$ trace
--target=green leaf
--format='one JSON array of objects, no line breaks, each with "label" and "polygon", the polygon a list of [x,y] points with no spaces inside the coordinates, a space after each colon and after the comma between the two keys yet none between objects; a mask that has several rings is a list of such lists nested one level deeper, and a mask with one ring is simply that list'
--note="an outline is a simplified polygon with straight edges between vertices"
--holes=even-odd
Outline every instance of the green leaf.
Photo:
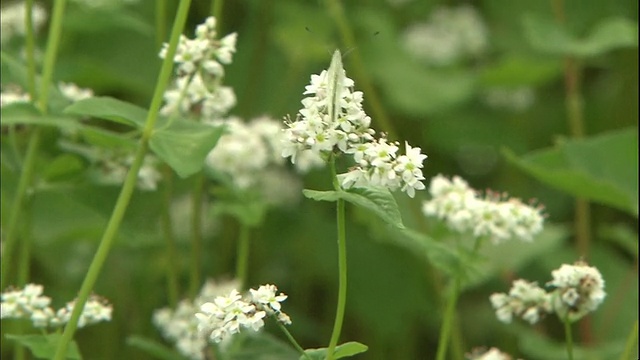
[{"label": "green leaf", "polygon": [[578,197],[583,197],[598,203],[614,207],[638,217],[638,137],[636,128],[630,128],[619,131],[614,131],[584,139],[568,140],[550,149],[543,150],[519,157],[509,150],[503,148],[503,153],[510,162],[537,179],[551,186]]},{"label": "green leaf", "polygon": [[214,215],[226,214],[235,218],[244,225],[251,227],[259,226],[263,221],[268,207],[265,203],[257,200],[248,202],[244,202],[238,201],[234,202],[228,201],[218,201],[214,203],[212,210]]},{"label": "green leaf", "polygon": [[226,360],[293,360],[297,359],[299,353],[292,348],[289,344],[264,331],[254,333],[247,332],[238,334],[233,338],[231,345],[224,351],[223,358]]},{"label": "green leaf", "polygon": [[437,241],[429,236],[409,229],[404,229],[399,235],[392,238],[392,241],[415,252],[419,255],[424,255],[432,265],[445,273],[451,275],[455,275],[458,269],[464,268],[465,263],[465,259],[452,248],[443,242]]},{"label": "green leaf", "polygon": [[579,39],[553,20],[531,15],[526,15],[523,20],[525,34],[532,47],[542,52],[559,55],[571,55],[583,58],[600,55],[618,48],[638,46],[638,26],[636,22],[621,17],[605,19],[596,25],[591,33],[583,39]]},{"label": "green leaf", "polygon": [[341,199],[366,209],[374,213],[389,224],[401,229],[405,228],[395,199],[388,189],[384,188],[378,188],[370,187],[368,188],[356,188],[345,191],[316,191],[307,189],[303,190],[303,195],[308,198],[318,201],[328,201],[332,202]]},{"label": "green leaf", "polygon": [[[355,355],[366,352],[369,348],[365,345],[357,342],[348,342],[337,346],[334,351],[334,358],[337,359],[354,356]],[[327,352],[327,348],[320,348],[318,349],[308,349],[304,352],[313,360],[325,360]],[[309,360],[306,356],[302,355],[298,360]]]},{"label": "green leaf", "polygon": [[544,59],[529,57],[510,56],[502,59],[496,64],[483,69],[480,79],[483,85],[488,86],[518,86],[527,85],[538,86],[549,82],[559,77],[562,73],[562,62],[558,59]]},{"label": "green leaf", "polygon": [[16,125],[38,125],[58,127],[58,128],[70,130],[81,128],[83,126],[75,118],[52,115],[42,115],[31,103],[14,103],[2,107],[0,114],[1,123],[3,126]]},{"label": "green leaf", "polygon": [[109,97],[93,97],[75,102],[64,109],[65,114],[90,117],[113,121],[114,122],[133,126],[139,129],[143,128],[147,117],[147,110],[136,105],[113,98]]},{"label": "green leaf", "polygon": [[70,177],[81,172],[84,167],[84,162],[78,156],[71,154],[62,154],[47,164],[44,170],[44,179],[48,181],[56,181],[68,179]]},{"label": "green leaf", "polygon": [[[29,349],[36,358],[43,359],[50,359],[54,356],[61,334],[35,335],[18,335],[6,334],[7,338],[15,341]],[[76,343],[73,340],[68,347],[66,355],[66,359],[82,359]]]},{"label": "green leaf", "polygon": [[150,148],[163,160],[176,171],[179,176],[184,178],[198,172],[203,168],[205,159],[207,155],[215,146],[223,131],[223,127],[215,127],[191,121],[176,119],[169,126],[154,131],[150,140]]},{"label": "green leaf", "polygon": [[138,348],[147,353],[153,356],[154,358],[164,360],[184,360],[185,358],[181,355],[176,352],[172,349],[157,342],[140,336],[133,335],[128,337],[126,341],[127,345]]}]

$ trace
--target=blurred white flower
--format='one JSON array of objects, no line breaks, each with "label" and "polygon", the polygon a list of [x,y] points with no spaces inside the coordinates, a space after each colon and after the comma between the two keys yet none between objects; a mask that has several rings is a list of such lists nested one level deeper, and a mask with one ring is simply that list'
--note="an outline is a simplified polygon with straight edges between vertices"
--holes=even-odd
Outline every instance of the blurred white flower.
[{"label": "blurred white flower", "polygon": [[28,103],[32,101],[29,94],[23,92],[21,88],[17,86],[4,86],[0,95],[0,108],[14,103]]},{"label": "blurred white flower", "polygon": [[[55,312],[50,306],[51,298],[42,295],[44,286],[35,284],[28,284],[22,289],[9,289],[2,293],[2,301],[0,305],[1,311],[1,318],[30,319],[34,327],[38,328],[57,327],[63,326],[69,321],[75,302],[70,302],[64,307]],[[112,307],[105,299],[95,296],[91,296],[87,301],[78,321],[78,328],[104,321],[111,321]]]},{"label": "blurred white flower", "polygon": [[420,23],[412,25],[405,30],[402,41],[404,48],[412,55],[428,64],[438,66],[448,65],[465,58],[475,57],[486,51],[488,40],[488,33],[485,23],[474,7],[463,5],[455,8],[449,8],[441,7],[434,10],[426,23]]},{"label": "blurred white flower", "polygon": [[595,311],[599,305],[603,302],[606,295],[604,288],[604,281],[598,269],[590,266],[585,262],[579,261],[573,265],[563,264],[559,269],[552,271],[553,280],[547,284],[556,288],[553,292],[553,306],[561,321],[567,319],[572,322],[578,320],[590,312]]},{"label": "blurred white flower", "polygon": [[535,93],[532,87],[521,87],[510,88],[502,87],[496,87],[488,89],[484,95],[484,100],[487,105],[494,108],[510,110],[516,112],[521,112],[531,107],[535,100]]},{"label": "blurred white flower", "polygon": [[[25,15],[26,7],[24,0],[23,2],[15,2],[5,6],[0,7],[0,40],[3,44],[14,37],[19,36],[24,36],[26,33]],[[47,13],[43,6],[39,3],[34,3],[32,10],[32,19],[34,30],[37,32],[45,23],[47,19]]]},{"label": "blurred white flower", "polygon": [[494,347],[489,349],[483,348],[477,348],[473,350],[471,354],[466,354],[466,359],[471,360],[510,360],[513,358],[509,354],[505,353]]},{"label": "blurred white flower", "polygon": [[423,211],[425,215],[435,217],[442,221],[452,230],[463,233],[467,232],[476,237],[487,237],[495,244],[511,239],[519,239],[525,241],[532,241],[534,236],[542,230],[544,218],[541,207],[533,207],[522,203],[519,199],[513,198],[509,199],[488,191],[483,199],[462,178],[455,176],[450,180],[442,175],[438,175],[432,179],[429,189],[432,199],[423,203]]},{"label": "blurred white flower", "polygon": [[[188,113],[199,115],[207,121],[223,117],[236,103],[236,98],[232,89],[221,84],[225,72],[222,64],[229,65],[236,50],[237,33],[232,33],[219,40],[215,30],[216,18],[210,17],[196,27],[196,38],[190,39],[184,35],[180,37],[174,61],[177,65],[177,78],[170,88],[166,89],[164,97],[165,103],[161,110],[161,114],[168,116],[184,115]],[[165,57],[168,46],[165,42],[159,54],[161,58]]]},{"label": "blurred white flower", "polygon": [[[95,168],[91,175],[92,178],[96,183],[106,185],[120,185],[124,183],[128,171],[134,159],[133,155],[119,152],[109,149],[99,149],[94,153],[98,154],[92,160],[95,164]],[[144,191],[156,191],[158,182],[163,178],[157,168],[158,162],[154,155],[146,155],[142,165],[138,172],[137,184],[137,188]]]},{"label": "blurred white flower", "polygon": [[58,85],[58,87],[62,94],[69,100],[73,102],[81,100],[92,97],[94,95],[93,90],[79,87],[76,84],[60,82]]},{"label": "blurred white flower", "polygon": [[520,317],[531,324],[535,324],[543,317],[552,311],[551,302],[551,296],[536,284],[521,279],[514,281],[508,294],[500,293],[495,293],[490,296],[490,300],[495,310],[496,308],[496,315],[500,321],[507,323],[511,323],[513,316]]}]

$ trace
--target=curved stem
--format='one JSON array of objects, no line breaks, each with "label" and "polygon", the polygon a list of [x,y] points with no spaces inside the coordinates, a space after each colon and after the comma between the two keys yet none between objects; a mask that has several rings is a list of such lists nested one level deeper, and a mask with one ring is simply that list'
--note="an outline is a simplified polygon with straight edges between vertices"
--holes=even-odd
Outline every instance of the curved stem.
[{"label": "curved stem", "polygon": [[455,317],[455,311],[457,300],[459,295],[460,281],[459,276],[456,276],[448,298],[439,340],[436,359],[439,360],[445,360],[452,328]]},{"label": "curved stem", "polygon": [[191,299],[195,298],[201,285],[200,275],[201,267],[202,243],[202,216],[203,198],[204,176],[201,171],[196,177],[192,195],[192,215],[191,219],[192,223],[191,234],[191,248],[192,252],[190,264],[191,265],[190,272],[189,294]]},{"label": "curved stem", "polygon": [[566,318],[564,322],[565,324],[565,333],[567,352],[568,360],[573,360],[573,342],[572,335],[571,322],[567,319]]},{"label": "curved stem", "polygon": [[285,335],[294,347],[299,352],[308,360],[312,360],[311,358],[297,342],[295,339],[288,330],[280,321],[276,321],[276,322],[279,327],[284,333]]},{"label": "curved stem", "polygon": [[222,11],[224,3],[224,0],[212,0],[212,4],[211,8],[212,14],[216,20],[216,30],[219,34],[221,31],[221,23]]},{"label": "curved stem", "polygon": [[185,24],[191,0],[182,0],[177,11],[167,55],[163,62],[143,131],[140,143],[131,166],[129,170],[113,211],[99,245],[82,284],[69,321],[65,327],[56,350],[54,360],[65,360],[68,346],[77,327],[78,321],[112,245],[128,205],[137,181],[138,172],[142,164],[148,147],[148,143],[154,128],[167,84],[172,72],[174,58],[179,38]]},{"label": "curved stem", "polygon": [[236,265],[236,278],[240,284],[240,288],[244,289],[246,285],[248,268],[249,249],[250,237],[250,230],[248,226],[242,223],[240,227],[240,232],[238,241]]},{"label": "curved stem", "polygon": [[338,301],[332,336],[329,345],[327,352],[327,359],[332,360],[334,357],[334,352],[338,342],[342,328],[346,304],[347,286],[347,265],[346,242],[345,208],[345,203],[343,199],[337,199],[337,216],[338,238],[338,252],[339,274],[339,284]]}]

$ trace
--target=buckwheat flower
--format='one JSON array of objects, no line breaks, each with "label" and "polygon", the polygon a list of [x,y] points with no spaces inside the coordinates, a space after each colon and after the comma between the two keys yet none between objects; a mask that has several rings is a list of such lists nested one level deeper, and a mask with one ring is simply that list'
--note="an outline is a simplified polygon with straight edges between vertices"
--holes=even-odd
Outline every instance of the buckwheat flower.
[{"label": "buckwheat flower", "polygon": [[1,93],[0,91],[0,108],[14,103],[28,103],[32,101],[29,94],[23,92],[21,88],[17,86],[7,86],[3,88]]},{"label": "buckwheat flower", "polygon": [[483,348],[478,348],[474,349],[471,353],[465,355],[466,359],[471,360],[512,360],[512,358],[509,354],[505,353],[494,347],[489,349]]},{"label": "buckwheat flower", "polygon": [[552,300],[554,309],[560,319],[573,322],[580,319],[590,312],[595,311],[602,302],[606,296],[604,289],[604,281],[600,273],[597,268],[589,266],[586,262],[579,261],[572,265],[564,264],[558,269],[552,271],[553,280],[547,284],[554,287]]},{"label": "buckwheat flower", "polygon": [[496,315],[499,320],[509,324],[514,316],[519,317],[531,324],[535,324],[548,313],[552,312],[551,301],[551,296],[536,284],[521,279],[514,281],[508,294],[500,293],[491,294],[490,299],[492,305],[496,311]]},{"label": "buckwheat flower", "polygon": [[404,47],[411,55],[431,65],[439,66],[448,65],[465,58],[474,57],[486,51],[488,34],[484,21],[473,7],[466,5],[453,8],[439,8],[433,11],[427,22],[411,25],[405,32],[402,40]]},{"label": "buckwheat flower", "polygon": [[156,310],[153,315],[153,323],[161,332],[163,337],[175,344],[177,351],[184,356],[193,360],[205,360],[205,350],[207,346],[207,335],[198,331],[199,322],[195,315],[199,311],[202,304],[212,301],[217,297],[221,295],[226,294],[238,286],[236,281],[217,282],[212,280],[207,280],[194,300],[183,300],[178,303],[176,309],[164,308]]},{"label": "buckwheat flower", "polygon": [[[94,162],[94,168],[89,176],[97,183],[104,185],[121,185],[124,181],[128,170],[134,159],[132,155],[109,149],[99,149],[94,151],[90,151],[82,150],[87,153],[82,155],[90,157],[90,160]],[[140,168],[138,173],[137,184],[137,188],[144,191],[156,191],[158,182],[163,178],[156,167],[158,162],[154,155],[146,155]]]},{"label": "buckwheat flower", "polygon": [[[80,328],[100,322],[111,320],[113,308],[106,299],[93,295],[92,295],[85,304],[77,324],[78,328]],[[69,321],[74,308],[76,300],[69,302],[62,308],[57,311],[55,323],[60,326],[64,325]]]},{"label": "buckwheat flower", "polygon": [[[161,114],[167,116],[173,116],[190,114],[208,120],[222,118],[236,103],[236,98],[232,89],[222,85],[224,70],[222,64],[229,65],[236,50],[237,33],[231,33],[219,40],[215,28],[215,18],[209,17],[201,24],[196,27],[195,38],[191,39],[183,35],[180,39],[174,59],[176,65],[177,78],[164,95],[165,104],[161,110]],[[168,44],[164,44],[159,54],[162,59],[166,56]]]},{"label": "buckwheat flower", "polygon": [[543,228],[543,217],[541,208],[523,204],[520,200],[491,192],[487,192],[483,198],[460,177],[455,177],[451,180],[439,175],[432,179],[429,189],[432,199],[423,203],[423,211],[426,216],[435,217],[445,223],[451,230],[462,233],[469,233],[477,238],[485,237],[489,239],[495,244],[512,239],[519,239],[523,241],[531,241]]},{"label": "buckwheat flower", "polygon": [[42,295],[44,286],[35,284],[28,284],[22,289],[17,289],[11,288],[2,293],[0,307],[0,318],[26,319],[30,319],[35,327],[47,327],[49,323],[54,316],[54,312],[49,306],[51,302],[50,298]]},{"label": "buckwheat flower", "polygon": [[58,85],[58,87],[62,94],[70,101],[74,102],[88,98],[93,97],[93,90],[79,87],[76,84],[60,82]]},{"label": "buckwheat flower", "polygon": [[291,163],[296,164],[302,155],[313,154],[320,159],[328,159],[331,154],[346,154],[352,156],[356,164],[346,173],[337,175],[339,182],[344,189],[355,187],[383,187],[392,191],[400,189],[411,197],[415,196],[415,190],[424,189],[422,170],[422,163],[427,156],[420,153],[420,149],[405,143],[406,155],[398,154],[399,142],[388,142],[384,135],[376,139],[374,130],[370,128],[371,119],[362,108],[363,92],[353,90],[354,82],[347,77],[342,65],[340,52],[336,50],[329,68],[318,75],[312,75],[310,84],[306,86],[303,95],[310,95],[302,100],[303,107],[293,121],[287,117],[285,121],[287,127],[284,132],[282,156],[291,158]]},{"label": "buckwheat flower", "polygon": [[[3,44],[14,37],[19,36],[24,36],[26,32],[25,16],[26,6],[24,2],[15,2],[0,8],[0,39]],[[34,30],[37,31],[45,24],[47,17],[46,9],[39,3],[34,3],[32,9],[32,19]]]},{"label": "buckwheat flower", "polygon": [[253,302],[257,303],[262,304],[264,308],[274,311],[280,311],[281,307],[280,302],[286,300],[287,296],[282,293],[276,296],[277,289],[275,285],[267,284],[259,287],[258,290],[250,289],[251,294]]}]

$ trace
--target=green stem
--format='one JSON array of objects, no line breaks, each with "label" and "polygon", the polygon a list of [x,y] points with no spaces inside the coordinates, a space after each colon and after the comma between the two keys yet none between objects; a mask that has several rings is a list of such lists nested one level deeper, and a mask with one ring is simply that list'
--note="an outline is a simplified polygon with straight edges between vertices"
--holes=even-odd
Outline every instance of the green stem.
[{"label": "green stem", "polygon": [[572,333],[571,322],[570,322],[567,317],[564,322],[565,326],[565,331],[566,343],[568,360],[573,360],[573,344]]},{"label": "green stem", "polygon": [[238,280],[240,288],[244,289],[246,285],[248,268],[249,249],[250,237],[250,229],[246,224],[241,224],[240,228],[240,232],[238,241],[236,265],[236,279]]},{"label": "green stem", "polygon": [[[347,286],[347,265],[346,242],[345,209],[345,203],[343,199],[337,199],[337,215],[338,237],[339,283],[338,301],[333,331],[327,352],[327,360],[332,360],[334,357],[334,352],[338,342],[342,328],[346,304]],[[334,175],[334,183],[338,182]]]},{"label": "green stem", "polygon": [[198,292],[201,285],[200,275],[201,267],[202,243],[202,215],[203,199],[204,177],[203,173],[201,172],[196,175],[195,182],[192,194],[191,240],[191,249],[192,251],[190,265],[191,265],[190,272],[189,294],[191,299],[194,299]]},{"label": "green stem", "polygon": [[[388,134],[391,139],[397,138],[397,134],[394,128],[382,106],[382,104],[370,78],[364,70],[364,64],[358,51],[354,51],[352,57],[352,63],[354,67],[355,76],[358,80],[363,92],[366,94],[368,99],[367,103],[371,106],[373,117],[380,125],[381,130]],[[356,47],[355,37],[350,27],[348,19],[346,17],[340,0],[326,0],[328,10],[336,23],[340,32],[342,38],[342,42],[350,49]]]},{"label": "green stem", "polygon": [[439,341],[436,358],[438,360],[445,360],[452,328],[455,317],[455,310],[458,297],[459,296],[460,280],[457,274],[447,300],[447,301],[443,323],[441,329]]},{"label": "green stem", "polygon": [[176,263],[178,258],[170,212],[173,192],[173,173],[170,167],[166,163],[163,167],[163,180],[164,184],[163,193],[163,202],[161,210],[161,228],[166,241],[167,289],[169,304],[174,309],[178,302],[179,287],[178,286],[178,273]]},{"label": "green stem", "polygon": [[[40,128],[36,127],[31,136],[28,143],[27,152],[18,183],[16,194],[13,200],[5,241],[4,255],[5,259],[13,259],[12,254],[15,247],[16,239],[17,224],[22,212],[24,203],[28,188],[31,183],[36,163],[36,157],[40,143],[41,133]],[[47,114],[47,109],[49,90],[53,74],[60,39],[65,6],[66,0],[61,0],[54,2],[51,22],[45,55],[40,94],[38,101],[38,108],[43,115]],[[2,273],[0,276],[0,287],[4,289],[9,278],[10,261],[2,261]],[[34,80],[34,89],[35,87],[35,74],[33,74]]]},{"label": "green stem", "polygon": [[636,320],[630,333],[629,332],[629,337],[627,339],[624,351],[621,357],[620,356],[620,360],[623,360],[632,359],[632,352],[635,346],[637,346],[638,340],[638,320]]},{"label": "green stem", "polygon": [[94,257],[91,263],[81,287],[69,321],[64,330],[55,353],[54,360],[65,360],[68,346],[76,329],[79,318],[95,283],[112,245],[136,184],[138,172],[142,164],[148,147],[148,143],[154,128],[167,84],[172,73],[173,61],[179,38],[185,24],[191,0],[182,0],[177,11],[167,55],[164,59],[143,131],[139,146],[120,193],[113,211]]},{"label": "green stem", "polygon": [[221,25],[222,11],[224,3],[224,0],[212,0],[211,11],[212,9],[212,15],[216,20],[216,30],[219,34],[221,31]]},{"label": "green stem", "polygon": [[167,4],[167,0],[156,0],[155,15],[156,41],[156,45],[160,48],[165,41],[166,31],[166,24]]},{"label": "green stem", "polygon": [[297,351],[298,350],[306,359],[311,360],[311,358],[297,342],[295,339],[284,325],[280,321],[276,321],[276,322],[279,327],[284,333],[285,335]]},{"label": "green stem", "polygon": [[26,34],[25,45],[27,65],[27,84],[29,93],[32,100],[36,99],[36,78],[35,49],[35,33],[33,27],[32,9],[34,1],[32,0],[27,0],[25,3],[25,20]]}]

